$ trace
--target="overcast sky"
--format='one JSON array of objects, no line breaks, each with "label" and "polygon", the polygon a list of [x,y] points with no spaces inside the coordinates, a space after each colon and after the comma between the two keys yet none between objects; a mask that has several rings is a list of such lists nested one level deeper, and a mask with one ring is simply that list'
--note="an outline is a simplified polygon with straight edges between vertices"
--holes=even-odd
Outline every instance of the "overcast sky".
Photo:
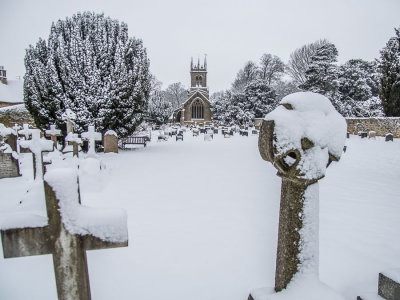
[{"label": "overcast sky", "polygon": [[114,0],[71,0],[67,1],[53,0],[20,1],[16,0],[0,0],[0,65],[5,65],[10,79],[24,75],[25,71],[23,62],[26,48],[30,44],[35,44],[39,37],[47,39],[51,23],[81,11],[104,12],[106,16],[115,18],[128,24],[129,34],[142,39],[147,49],[151,64],[151,71],[165,86],[174,82],[182,82],[185,86],[189,86],[189,70],[191,57],[203,57],[207,53],[209,76],[208,84],[211,92],[229,88],[238,70],[249,60],[258,61],[263,53],[269,53],[279,56],[286,64],[291,53],[297,48],[321,38],[326,38],[338,47],[340,64],[351,58],[360,58],[371,60],[379,57],[379,52],[400,25],[400,0],[334,0],[330,1],[316,0],[248,0],[244,1],[226,0],[201,0],[197,1],[181,0],[132,0],[128,1]]}]

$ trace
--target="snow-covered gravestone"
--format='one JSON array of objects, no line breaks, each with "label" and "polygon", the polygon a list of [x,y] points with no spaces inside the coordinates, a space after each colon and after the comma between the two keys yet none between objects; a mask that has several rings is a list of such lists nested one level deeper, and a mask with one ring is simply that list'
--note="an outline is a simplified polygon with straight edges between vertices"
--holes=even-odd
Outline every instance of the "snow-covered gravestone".
[{"label": "snow-covered gravestone", "polygon": [[111,130],[108,130],[104,135],[104,153],[110,153],[108,152],[118,153],[118,137],[115,131]]},{"label": "snow-covered gravestone", "polygon": [[70,132],[66,135],[65,141],[68,143],[72,144],[73,148],[73,156],[78,156],[79,150],[79,146],[82,145],[82,139],[78,137],[78,134]]},{"label": "snow-covered gravestone", "polygon": [[62,121],[63,119],[66,123],[67,130],[67,134],[72,133],[73,133],[73,128],[74,122],[76,118],[76,114],[71,110],[70,109],[66,109],[66,110],[62,115]]},{"label": "snow-covered gravestone", "polygon": [[3,178],[7,178],[16,177],[20,176],[19,167],[18,155],[17,152],[13,151],[10,145],[6,144],[3,139],[3,135],[0,135],[0,179]]},{"label": "snow-covered gravestone", "polygon": [[40,137],[40,129],[31,129],[32,140],[28,140],[20,141],[20,145],[21,149],[26,149],[31,152],[33,157],[33,161],[34,179],[43,177],[43,152],[48,151],[53,151],[53,142]]},{"label": "snow-covered gravestone", "polygon": [[128,246],[128,236],[126,224],[126,212],[118,210],[91,209],[80,205],[77,167],[75,168],[49,168],[44,178],[44,184],[48,222],[45,227],[25,228],[11,228],[1,231],[4,258],[9,258],[38,255],[52,254],[58,295],[59,300],[91,300],[86,250],[93,250]]},{"label": "snow-covered gravestone", "polygon": [[33,129],[30,129],[28,124],[23,124],[23,129],[19,130],[18,133],[20,136],[24,136],[26,141],[27,140],[30,139],[31,135],[31,130]]},{"label": "snow-covered gravestone", "polygon": [[12,151],[18,152],[17,151],[17,132],[12,128],[5,127],[4,124],[0,123],[0,136],[2,136],[5,143],[6,143],[11,147]]},{"label": "snow-covered gravestone", "polygon": [[89,142],[88,154],[91,155],[95,155],[95,142],[97,141],[101,141],[102,139],[101,133],[99,132],[95,132],[95,127],[93,126],[89,126],[87,132],[83,132],[81,135],[81,137]]},{"label": "snow-covered gravestone", "polygon": [[338,295],[318,280],[319,256],[319,192],[318,181],[325,176],[326,169],[332,161],[338,161],[342,153],[346,137],[346,121],[334,108],[328,98],[321,95],[309,92],[302,92],[289,95],[282,99],[279,106],[265,117],[261,129],[259,139],[259,151],[264,160],[271,162],[278,171],[277,175],[282,178],[281,197],[275,279],[275,292],[281,292],[276,294],[272,291],[262,290],[254,290],[248,299],[343,299]]},{"label": "snow-covered gravestone", "polygon": [[47,137],[48,136],[49,136],[53,142],[54,146],[54,148],[57,148],[57,136],[62,136],[61,132],[62,131],[58,129],[57,130],[55,125],[50,125],[50,129],[49,129],[45,131]]}]

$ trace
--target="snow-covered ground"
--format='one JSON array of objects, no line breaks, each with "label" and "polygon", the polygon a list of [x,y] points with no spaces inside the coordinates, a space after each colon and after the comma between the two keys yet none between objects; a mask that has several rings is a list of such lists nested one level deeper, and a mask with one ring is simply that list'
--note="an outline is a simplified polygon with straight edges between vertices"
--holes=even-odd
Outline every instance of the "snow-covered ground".
[{"label": "snow-covered ground", "polygon": [[[171,139],[166,142],[157,142],[155,138],[147,147],[114,154],[100,154],[106,168],[98,173],[81,161],[81,194],[83,204],[96,207],[116,207],[126,209],[128,216],[129,247],[87,252],[92,296],[94,300],[124,299],[156,300],[245,300],[252,289],[267,286],[273,286],[274,280],[280,189],[280,181],[273,166],[262,160],[258,152],[257,136],[224,138],[216,134],[214,141],[204,141],[203,136],[192,137],[189,131],[182,142]],[[347,151],[338,163],[332,163],[325,178],[320,181],[320,279],[349,299],[355,299],[358,294],[376,293],[378,272],[400,266],[400,141],[385,143],[382,138],[367,140],[352,135],[347,141]],[[56,300],[56,291],[52,259],[50,255],[9,259],[3,259],[0,248],[0,299]],[[15,211],[20,211],[18,203],[23,199],[23,210],[37,207],[25,192],[32,186],[32,167],[29,153],[21,158],[23,177],[0,180],[0,222]]]}]

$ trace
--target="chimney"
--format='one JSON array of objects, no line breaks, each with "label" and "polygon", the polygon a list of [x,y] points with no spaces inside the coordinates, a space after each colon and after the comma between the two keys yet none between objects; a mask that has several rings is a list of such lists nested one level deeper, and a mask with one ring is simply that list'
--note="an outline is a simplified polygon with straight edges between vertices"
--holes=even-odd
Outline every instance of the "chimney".
[{"label": "chimney", "polygon": [[3,84],[7,84],[7,80],[6,71],[4,68],[4,66],[0,66],[0,80]]}]

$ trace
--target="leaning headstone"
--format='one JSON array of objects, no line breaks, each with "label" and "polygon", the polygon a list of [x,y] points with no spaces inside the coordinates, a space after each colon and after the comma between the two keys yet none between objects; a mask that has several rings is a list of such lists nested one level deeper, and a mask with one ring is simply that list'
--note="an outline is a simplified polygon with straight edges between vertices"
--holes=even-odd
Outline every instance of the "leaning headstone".
[{"label": "leaning headstone", "polygon": [[48,152],[53,151],[53,142],[49,140],[40,137],[40,129],[31,129],[32,140],[28,140],[20,141],[20,145],[21,149],[28,150],[24,152],[31,152],[33,160],[33,171],[34,179],[39,178],[43,178],[44,171],[43,168],[43,152]]},{"label": "leaning headstone", "polygon": [[86,250],[93,250],[120,247],[126,247],[128,243],[126,224],[126,214],[113,212],[113,222],[109,224],[104,224],[105,220],[111,220],[111,218],[104,218],[104,212],[96,216],[96,211],[89,212],[87,208],[82,209],[79,202],[79,191],[77,170],[65,169],[52,169],[46,172],[44,184],[48,221],[48,225],[44,227],[28,228],[13,228],[1,231],[4,258],[9,258],[39,255],[52,254],[58,296],[59,300],[91,300]]},{"label": "leaning headstone", "polygon": [[96,154],[95,147],[95,143],[96,141],[100,141],[102,140],[102,136],[100,132],[95,132],[95,127],[93,126],[89,126],[87,132],[83,132],[81,135],[82,139],[87,140],[89,143],[88,154],[90,155],[94,155]]},{"label": "leaning headstone", "polygon": [[62,136],[61,131],[62,130],[56,129],[56,125],[52,125],[54,124],[50,125],[50,129],[49,129],[45,131],[46,135],[46,136],[50,137],[53,142],[54,146],[54,148],[57,148],[57,136]]},{"label": "leaning headstone", "polygon": [[387,135],[386,133],[385,140],[386,142],[391,141],[393,142],[393,134],[389,133]]},{"label": "leaning headstone", "polygon": [[118,153],[118,137],[116,132],[112,130],[108,130],[104,135],[104,153],[110,153],[108,152]]},{"label": "leaning headstone", "polygon": [[[299,299],[316,298],[307,296],[318,294],[322,300],[324,294],[334,295],[332,299],[343,299],[318,280],[319,258],[319,231],[318,222],[319,190],[318,181],[325,176],[327,166],[333,161],[337,161],[341,156],[346,137],[346,121],[334,108],[329,99],[321,95],[309,92],[300,92],[288,96],[282,99],[279,106],[266,117],[262,124],[259,139],[259,150],[263,159],[272,163],[278,171],[277,175],[282,178],[281,197],[275,279],[275,292],[279,292],[287,288],[289,283],[296,280],[297,284],[290,285],[293,293]],[[255,292],[249,299],[274,299],[274,294],[268,294],[258,298],[259,293]]]}]

